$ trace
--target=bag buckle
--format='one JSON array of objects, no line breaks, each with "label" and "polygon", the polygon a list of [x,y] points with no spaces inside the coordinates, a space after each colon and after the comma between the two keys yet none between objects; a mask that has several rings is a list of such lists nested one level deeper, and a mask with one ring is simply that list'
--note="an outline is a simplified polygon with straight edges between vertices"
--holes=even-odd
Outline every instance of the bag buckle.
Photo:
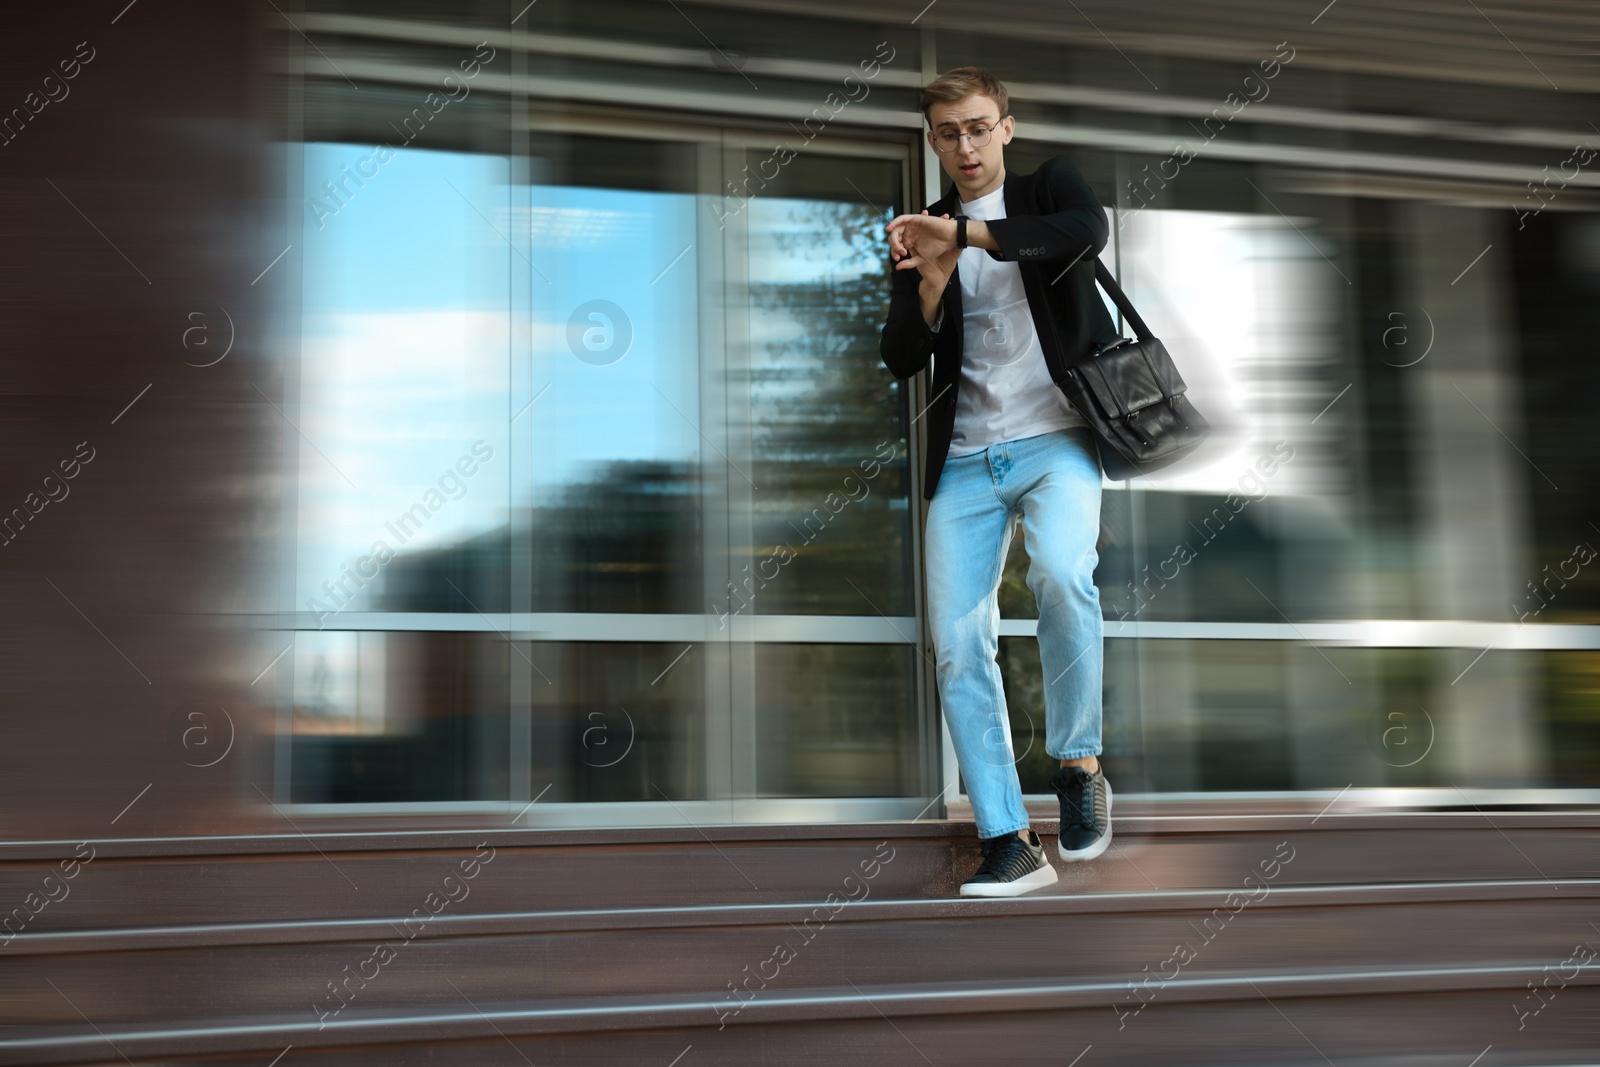
[{"label": "bag buckle", "polygon": [[1167,403],[1174,414],[1183,426],[1185,430],[1191,430],[1191,427],[1181,414],[1177,406],[1177,402],[1183,397],[1179,394],[1175,394],[1167,397]]},{"label": "bag buckle", "polygon": [[1145,446],[1151,446],[1152,442],[1145,437],[1140,431],[1135,423],[1140,411],[1129,411],[1124,417],[1124,422]]}]

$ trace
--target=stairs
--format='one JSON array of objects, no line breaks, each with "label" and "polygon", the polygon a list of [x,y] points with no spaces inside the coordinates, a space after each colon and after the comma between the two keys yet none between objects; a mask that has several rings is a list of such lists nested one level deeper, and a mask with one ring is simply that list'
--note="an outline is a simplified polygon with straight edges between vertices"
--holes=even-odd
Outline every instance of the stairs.
[{"label": "stairs", "polygon": [[[1178,815],[1131,798],[1119,806],[1114,847],[1097,862],[1067,867],[1053,889],[1008,901],[960,900],[954,887],[978,862],[969,822],[575,831],[508,830],[291,835],[92,843],[94,859],[0,951],[0,1063],[301,1063],[824,1064],[1108,1063],[1415,1064],[1490,1065],[1588,1063],[1600,1056],[1600,957],[1583,964],[1581,945],[1600,950],[1600,814],[1557,812]],[[0,891],[21,902],[76,843],[0,846]]]}]

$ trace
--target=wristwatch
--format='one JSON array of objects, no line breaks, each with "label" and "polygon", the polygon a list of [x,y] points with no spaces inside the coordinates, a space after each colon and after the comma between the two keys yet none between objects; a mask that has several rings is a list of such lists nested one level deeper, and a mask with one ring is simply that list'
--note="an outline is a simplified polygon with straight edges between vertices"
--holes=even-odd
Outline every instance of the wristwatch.
[{"label": "wristwatch", "polygon": [[956,247],[962,249],[967,248],[967,226],[968,218],[965,216],[956,216]]}]

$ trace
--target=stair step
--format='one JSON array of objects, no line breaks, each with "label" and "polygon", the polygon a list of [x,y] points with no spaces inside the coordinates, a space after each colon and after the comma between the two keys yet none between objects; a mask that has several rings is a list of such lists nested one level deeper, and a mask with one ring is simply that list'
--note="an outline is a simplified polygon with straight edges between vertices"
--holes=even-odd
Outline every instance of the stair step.
[{"label": "stair step", "polygon": [[737,1005],[758,990],[826,986],[845,974],[873,986],[1080,981],[1146,986],[1170,974],[1380,968],[1396,960],[1425,960],[1437,968],[1474,967],[1512,960],[1533,975],[1528,959],[1563,960],[1596,909],[1600,880],[1493,884],[1271,889],[1254,903],[1216,891],[1019,898],[1011,901],[862,901],[830,909],[825,904],[455,917],[406,940],[399,925],[386,922],[247,929],[227,939],[216,929],[122,932],[117,950],[82,935],[20,937],[0,981],[0,1023],[72,1026],[86,1016],[103,1026],[161,1017],[177,1004],[200,1018],[259,1014],[337,1019],[379,1011],[424,1011],[455,994],[477,1001],[514,996],[530,1000],[698,995]]},{"label": "stair step", "polygon": [[[1119,1063],[1172,1062],[1176,1040],[1248,1038],[1249,1054],[1192,1063],[1300,1062],[1307,1050],[1295,1027],[1352,1058],[1381,1055],[1386,1039],[1419,1054],[1491,1031],[1458,1065],[1497,1041],[1497,1066],[1542,1049],[1554,1057],[1598,1033],[1597,966],[1587,965],[1523,1031],[1512,1009],[1580,943],[1599,944],[1600,853],[1590,813],[1466,814],[1119,819],[1114,848],[1094,864],[1060,864],[1057,886],[1016,900],[963,900],[954,888],[978,862],[969,824],[895,823],[826,827],[723,827],[694,831],[332,834],[276,843],[244,838],[171,843],[102,842],[63,896],[0,947],[0,1063],[122,1063],[122,1057],[204,1057],[196,1063],[302,1063],[505,1062],[508,1039],[535,1063],[669,1063],[692,1043],[699,1063],[929,1062],[910,1043],[927,1046],[937,1064],[993,1059],[996,1014],[1027,1062],[1065,1064],[1095,1040],[1110,1044]],[[23,900],[72,848],[0,845],[0,891]],[[1357,1003],[1404,1037],[1350,1015]],[[794,954],[772,975],[780,942]],[[379,966],[373,950],[382,943],[395,954]],[[1173,970],[1180,943],[1195,957]],[[1301,1045],[1260,1037],[1283,1030]],[[748,1004],[732,986],[760,989]]]},{"label": "stair step", "polygon": [[[1011,1062],[1064,1063],[1097,1044],[1121,1062],[1137,1063],[1165,1048],[1165,1062],[1207,1063],[1280,1062],[1315,1051],[1341,1064],[1346,1056],[1462,1048],[1468,1061],[1498,1039],[1524,1058],[1541,1049],[1593,1049],[1594,1015],[1600,1008],[1600,975],[1585,969],[1520,1032],[1510,1007],[1532,963],[1485,966],[1307,970],[1177,978],[1160,987],[1136,1014],[1122,984],[1086,981],[881,985],[846,984],[759,997],[731,1015],[724,1001],[694,996],[543,999],[536,1003],[462,996],[453,992],[425,1011],[351,1013],[323,1026],[306,1017],[266,1016],[217,1018],[191,1023],[19,1028],[0,1037],[0,1063],[101,1063],[111,1047],[129,1059],[210,1053],[203,1062],[239,1062],[294,1049],[282,1062],[394,1063],[399,1055],[420,1063],[434,1049],[450,1063],[505,1062],[508,1041],[530,1062],[669,1063],[687,1047],[700,1050],[694,1063],[991,1062],[999,1049],[1030,1051]],[[624,1057],[619,1050],[646,1048],[649,1058]],[[1494,1062],[1557,1062],[1548,1057]],[[828,1050],[849,1060],[819,1057]]]},{"label": "stair step", "polygon": [[[458,907],[474,913],[803,902],[851,891],[845,883],[876,856],[893,854],[872,882],[873,899],[949,899],[979,860],[970,824],[893,822],[816,828],[808,839],[795,827],[708,827],[702,832],[675,830],[598,832],[524,831],[327,835],[278,840],[190,841],[184,854],[142,852],[138,843],[91,841],[95,856],[70,884],[70,896],[41,910],[26,932],[239,922],[297,922],[410,914],[459,876],[462,861],[477,854],[489,857]],[[1298,885],[1600,877],[1600,849],[1594,848],[1596,818],[1546,813],[1495,813],[1493,820],[1466,814],[1416,816],[1314,816],[1118,819],[1111,851],[1095,863],[1061,866],[1060,893],[1238,887],[1286,842],[1297,851],[1273,884]],[[22,901],[74,851],[75,844],[0,846],[0,900]],[[1053,851],[1053,824],[1036,824]]]}]

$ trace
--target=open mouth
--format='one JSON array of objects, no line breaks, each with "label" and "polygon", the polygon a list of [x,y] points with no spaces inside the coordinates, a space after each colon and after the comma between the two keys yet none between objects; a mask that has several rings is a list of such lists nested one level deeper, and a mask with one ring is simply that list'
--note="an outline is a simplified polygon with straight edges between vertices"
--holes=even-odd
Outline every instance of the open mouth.
[{"label": "open mouth", "polygon": [[961,172],[966,176],[972,176],[976,174],[979,168],[979,164],[975,163],[974,164],[964,165],[960,167]]}]

